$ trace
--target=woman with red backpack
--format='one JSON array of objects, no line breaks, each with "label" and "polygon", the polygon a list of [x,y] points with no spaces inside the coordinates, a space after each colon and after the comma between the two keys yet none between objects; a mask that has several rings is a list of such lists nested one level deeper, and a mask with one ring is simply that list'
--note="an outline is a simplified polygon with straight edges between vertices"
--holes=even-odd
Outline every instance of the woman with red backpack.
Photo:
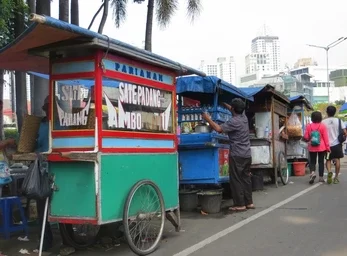
[{"label": "woman with red backpack", "polygon": [[321,112],[315,111],[311,114],[311,123],[307,125],[305,131],[304,140],[308,142],[308,147],[310,163],[310,173],[311,171],[309,183],[313,184],[316,177],[315,171],[316,167],[317,159],[318,158],[319,182],[325,182],[323,177],[324,175],[324,160],[327,152],[330,152],[329,139],[327,130],[326,126],[322,122],[322,116]]}]

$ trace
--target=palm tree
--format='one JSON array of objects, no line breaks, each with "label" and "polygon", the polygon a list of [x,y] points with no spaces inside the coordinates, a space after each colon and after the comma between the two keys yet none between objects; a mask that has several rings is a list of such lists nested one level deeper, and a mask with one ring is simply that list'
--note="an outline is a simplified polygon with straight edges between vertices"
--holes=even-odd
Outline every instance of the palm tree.
[{"label": "palm tree", "polygon": [[[45,114],[43,113],[42,108],[43,100],[49,93],[49,81],[43,78],[36,76],[34,76],[34,83],[33,90],[32,92],[34,101],[32,105],[33,106],[32,110],[32,114],[37,116],[41,116]],[[36,0],[36,13],[39,14],[44,15],[51,16],[51,0]]]},{"label": "palm tree", "polygon": [[[166,27],[170,22],[172,17],[175,13],[178,7],[178,0],[148,0],[147,12],[147,16],[145,36],[145,50],[152,51],[152,31],[153,27],[154,9],[156,13],[156,19],[160,27]],[[126,17],[126,8],[127,0],[111,0],[111,5],[113,8],[113,12],[116,26],[119,27],[122,21],[124,21]],[[187,0],[187,13],[192,22],[200,12],[202,8],[201,0]],[[142,3],[146,0],[133,0],[134,3]]]},{"label": "palm tree", "polygon": [[108,15],[109,5],[109,0],[103,0],[103,13],[101,21],[99,26],[98,33],[102,34],[104,27],[105,26]]},{"label": "palm tree", "polygon": [[79,0],[71,0],[71,10],[70,14],[71,18],[71,24],[73,24],[79,26]]},{"label": "palm tree", "polygon": [[59,0],[59,19],[66,22],[69,22],[69,0]]},{"label": "palm tree", "polygon": [[[15,86],[16,98],[16,110],[18,130],[20,131],[22,127],[24,115],[28,113],[27,103],[26,76],[26,72],[15,72],[15,80],[16,88]],[[14,36],[17,37],[25,30],[25,8],[27,7],[23,0],[14,0],[15,7],[13,11],[14,11]]]}]

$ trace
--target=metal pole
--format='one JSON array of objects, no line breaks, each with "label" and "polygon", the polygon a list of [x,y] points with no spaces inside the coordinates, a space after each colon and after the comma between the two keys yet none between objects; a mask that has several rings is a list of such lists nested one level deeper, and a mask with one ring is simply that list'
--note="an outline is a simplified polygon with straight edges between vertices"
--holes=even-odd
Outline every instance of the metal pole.
[{"label": "metal pole", "polygon": [[328,98],[328,103],[330,103],[330,83],[329,68],[329,48],[326,48],[326,61],[327,77],[327,82]]},{"label": "metal pole", "polygon": [[312,47],[323,49],[326,51],[326,62],[327,68],[326,66],[327,72],[327,81],[328,99],[328,103],[330,103],[330,84],[329,67],[329,55],[328,57],[329,51],[330,49],[347,40],[347,37],[340,37],[340,38],[330,44],[326,46],[312,45],[310,44],[307,46]]}]

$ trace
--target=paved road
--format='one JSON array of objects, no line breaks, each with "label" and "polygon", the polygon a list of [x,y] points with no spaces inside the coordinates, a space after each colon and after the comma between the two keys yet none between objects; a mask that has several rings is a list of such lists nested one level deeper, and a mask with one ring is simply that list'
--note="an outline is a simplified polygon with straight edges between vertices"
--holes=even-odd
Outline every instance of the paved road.
[{"label": "paved road", "polygon": [[[286,186],[278,188],[267,186],[265,190],[254,194],[257,209],[243,213],[210,215],[204,216],[197,213],[182,213],[182,219],[184,232],[176,233],[170,224],[166,225],[165,236],[159,249],[151,255],[156,256],[172,255],[179,256],[211,256],[237,255],[248,256],[288,255],[295,256],[347,256],[347,233],[344,229],[347,225],[347,174],[342,174],[339,185],[322,185],[315,187],[310,191],[306,191],[310,187],[307,182],[308,177],[291,177],[291,183]],[[131,256],[135,255],[128,248],[126,244],[122,245],[106,252],[103,250],[78,252],[73,255],[80,256],[112,255]],[[10,242],[0,241],[0,251],[11,256],[17,256],[20,248],[30,248],[33,244],[17,242],[15,238]],[[347,172],[347,160],[344,165]],[[56,251],[50,255],[57,255]]]},{"label": "paved road", "polygon": [[342,183],[338,185],[322,185],[304,195],[240,228],[190,255],[194,256],[227,255],[235,255],[250,256],[254,255],[263,256],[271,255],[294,256],[338,256],[347,255],[347,234],[346,230],[347,222],[347,191],[346,178],[342,176],[341,179]]}]

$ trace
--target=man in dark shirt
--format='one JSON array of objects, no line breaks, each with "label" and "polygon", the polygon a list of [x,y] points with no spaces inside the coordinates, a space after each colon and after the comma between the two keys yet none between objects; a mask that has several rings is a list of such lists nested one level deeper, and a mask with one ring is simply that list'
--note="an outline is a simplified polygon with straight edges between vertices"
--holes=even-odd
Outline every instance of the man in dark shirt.
[{"label": "man in dark shirt", "polygon": [[203,117],[216,132],[228,134],[230,146],[229,169],[230,185],[234,202],[234,206],[229,209],[235,211],[244,211],[248,209],[253,209],[255,208],[253,203],[252,194],[251,175],[250,168],[252,160],[251,155],[251,151],[249,135],[249,131],[248,118],[244,115],[245,103],[240,98],[236,98],[231,101],[231,106],[225,103],[223,104],[232,112],[232,119],[220,125],[212,121],[211,117],[207,113],[203,113]]}]

